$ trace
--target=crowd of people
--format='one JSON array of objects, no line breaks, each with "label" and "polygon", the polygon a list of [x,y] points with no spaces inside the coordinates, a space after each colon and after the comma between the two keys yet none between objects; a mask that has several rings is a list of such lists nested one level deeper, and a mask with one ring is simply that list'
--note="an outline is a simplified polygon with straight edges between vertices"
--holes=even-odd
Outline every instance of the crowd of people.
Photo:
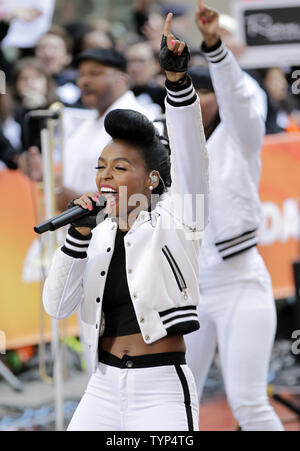
[{"label": "crowd of people", "polygon": [[[77,54],[92,48],[112,49],[121,53],[126,59],[124,70],[128,77],[128,87],[133,93],[138,103],[155,117],[159,117],[165,111],[164,100],[166,92],[164,86],[164,76],[158,64],[158,55],[160,44],[160,32],[163,21],[163,14],[151,14],[148,9],[149,2],[137,1],[132,12],[132,23],[133,31],[121,39],[117,39],[113,34],[109,23],[103,20],[95,21],[92,25],[82,22],[72,22],[62,26],[54,25],[39,40],[33,49],[19,49],[19,57],[14,61],[8,60],[4,52],[0,49],[0,65],[6,76],[6,95],[0,95],[0,118],[1,162],[11,169],[25,166],[18,162],[20,154],[32,147],[40,147],[39,127],[32,127],[27,143],[24,128],[24,117],[28,111],[41,108],[46,109],[57,100],[68,106],[82,108],[90,108],[85,102],[79,85],[77,68],[75,63]],[[299,113],[300,105],[297,96],[293,96],[290,87],[291,72],[287,68],[276,67],[268,69],[251,71],[267,95],[266,133],[274,133],[299,131],[300,127]],[[230,16],[221,15],[219,31],[223,40],[238,59],[245,49],[234,37],[236,24]],[[4,39],[8,32],[11,22],[16,18],[30,21],[36,17],[36,11],[21,9],[2,17],[0,24],[0,41]],[[182,33],[185,27],[179,22],[184,18],[185,8],[176,7],[174,11],[174,30]],[[200,51],[192,46],[190,66],[206,63]]]},{"label": "crowd of people", "polygon": [[[108,27],[92,28],[79,24],[51,28],[38,42],[31,55],[20,59],[14,66],[7,69],[8,90],[6,96],[1,96],[1,160],[10,169],[19,168],[34,180],[42,179],[41,146],[38,125],[32,126],[29,134],[24,119],[29,111],[45,109],[58,100],[69,108],[91,111],[91,115],[70,134],[65,147],[63,184],[57,192],[58,204],[64,210],[70,201],[92,211],[100,193],[106,197],[106,214],[98,224],[95,219],[74,222],[69,229],[64,245],[57,251],[44,288],[44,305],[48,314],[57,319],[65,318],[80,308],[83,335],[91,358],[91,380],[69,427],[72,430],[198,430],[198,409],[205,378],[218,343],[228,401],[241,430],[283,430],[282,425],[267,398],[267,371],[276,328],[276,316],[270,276],[257,249],[257,233],[262,217],[258,188],[261,170],[261,150],[266,128],[271,133],[298,130],[298,105],[290,93],[285,74],[280,67],[250,74],[242,71],[237,61],[244,48],[233,39],[233,23],[199,1],[195,22],[203,41],[200,51],[189,49],[180,24],[176,29],[176,15],[150,17],[144,2],[138,2],[132,18],[137,30],[128,42],[115,40]],[[203,195],[203,217],[198,217],[193,202],[178,216],[178,199],[174,194]],[[131,224],[127,221],[133,209],[129,196],[142,195],[146,199]],[[181,224],[165,232],[163,221],[173,219]],[[1,21],[2,38],[7,33],[11,16]],[[152,206],[152,194],[158,196],[158,202]]]}]

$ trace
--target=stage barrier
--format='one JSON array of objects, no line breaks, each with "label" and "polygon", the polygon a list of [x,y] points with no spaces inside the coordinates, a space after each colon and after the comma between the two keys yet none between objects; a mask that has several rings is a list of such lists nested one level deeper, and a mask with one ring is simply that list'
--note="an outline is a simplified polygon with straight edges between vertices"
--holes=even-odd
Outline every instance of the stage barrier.
[{"label": "stage barrier", "polygon": [[[43,265],[48,264],[40,253],[41,245],[40,237],[34,233],[33,227],[37,222],[36,216],[38,193],[37,186],[18,171],[4,170],[0,171],[0,197],[2,201],[0,228],[1,258],[0,307],[0,332],[7,350],[40,343],[40,291]],[[300,218],[299,210],[300,188],[300,133],[266,136],[262,156],[262,174],[260,191],[264,212],[264,221],[259,232],[260,242],[259,249],[271,274],[275,297],[280,298],[292,295],[295,293],[292,262],[300,256],[299,244]],[[75,314],[66,322],[66,334],[71,335],[79,335],[77,315]],[[43,314],[45,325],[45,338],[48,342],[51,338],[51,324],[47,315]],[[63,243],[65,231],[61,231],[58,240],[59,244]]]}]

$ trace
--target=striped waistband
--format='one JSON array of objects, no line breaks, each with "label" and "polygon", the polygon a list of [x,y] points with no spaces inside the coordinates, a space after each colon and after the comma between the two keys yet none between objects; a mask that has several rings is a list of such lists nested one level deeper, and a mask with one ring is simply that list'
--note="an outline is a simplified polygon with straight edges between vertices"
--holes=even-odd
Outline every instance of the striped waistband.
[{"label": "striped waistband", "polygon": [[171,365],[182,365],[186,364],[185,353],[183,352],[173,352],[152,354],[148,354],[137,356],[130,356],[126,354],[121,359],[116,356],[109,353],[105,351],[100,349],[99,352],[99,362],[103,363],[107,365],[116,367],[124,369],[153,367]]},{"label": "striped waistband", "polygon": [[247,250],[257,245],[258,241],[257,233],[257,229],[246,232],[236,237],[221,242],[215,243],[216,246],[222,258],[225,259],[231,257]]}]

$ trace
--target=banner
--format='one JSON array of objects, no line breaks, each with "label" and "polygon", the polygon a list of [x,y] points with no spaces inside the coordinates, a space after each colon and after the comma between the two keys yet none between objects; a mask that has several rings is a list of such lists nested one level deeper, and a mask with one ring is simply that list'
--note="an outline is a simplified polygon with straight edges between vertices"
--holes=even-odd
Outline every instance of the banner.
[{"label": "banner", "polygon": [[278,0],[251,1],[238,2],[234,1],[232,4],[232,12],[238,23],[238,39],[247,46],[247,50],[242,56],[239,61],[242,67],[247,68],[264,68],[276,66],[280,63],[281,66],[295,66],[299,65],[300,55],[300,4],[299,0],[288,0],[283,2]]},{"label": "banner", "polygon": [[[36,184],[32,182],[18,171],[0,170],[0,196],[2,200],[0,224],[1,271],[0,296],[0,326],[1,336],[5,338],[7,349],[40,343],[40,314],[43,310],[41,306],[41,293],[43,273],[43,266],[47,266],[49,262],[44,261],[41,252],[41,244],[39,236],[35,234],[33,228],[37,223],[36,213],[38,202],[38,192]],[[78,334],[78,327],[77,318],[75,314],[67,322],[67,334]],[[51,338],[51,319],[43,312],[43,320],[45,320],[45,337],[48,342]]]},{"label": "banner", "polygon": [[296,133],[273,135],[266,136],[262,156],[262,174],[260,186],[260,197],[262,201],[264,213],[264,220],[259,232],[260,243],[259,250],[264,259],[272,278],[274,293],[277,299],[289,296],[295,293],[293,270],[292,263],[300,257],[300,134]]},{"label": "banner", "polygon": [[14,19],[11,24],[6,38],[3,40],[2,45],[7,47],[30,48],[35,46],[39,40],[49,29],[52,23],[52,19],[55,7],[55,0],[0,0],[0,13],[9,12],[19,9],[32,8],[39,10],[41,14],[35,20],[28,22],[22,21],[18,19]]}]

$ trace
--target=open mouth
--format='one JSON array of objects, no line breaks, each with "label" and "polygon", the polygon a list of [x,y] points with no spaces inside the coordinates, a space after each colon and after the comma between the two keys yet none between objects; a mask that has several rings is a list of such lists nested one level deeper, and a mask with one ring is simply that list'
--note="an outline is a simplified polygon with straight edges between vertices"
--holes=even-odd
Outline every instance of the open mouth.
[{"label": "open mouth", "polygon": [[82,96],[86,97],[90,96],[94,96],[95,94],[93,91],[89,90],[82,89]]},{"label": "open mouth", "polygon": [[103,187],[105,186],[101,187],[101,194],[105,195],[109,194],[116,195],[118,194],[118,191],[110,187]]},{"label": "open mouth", "polygon": [[108,207],[112,207],[117,203],[119,196],[119,195],[118,191],[111,187],[106,186],[102,186],[100,190],[102,195],[106,198],[107,203]]}]

